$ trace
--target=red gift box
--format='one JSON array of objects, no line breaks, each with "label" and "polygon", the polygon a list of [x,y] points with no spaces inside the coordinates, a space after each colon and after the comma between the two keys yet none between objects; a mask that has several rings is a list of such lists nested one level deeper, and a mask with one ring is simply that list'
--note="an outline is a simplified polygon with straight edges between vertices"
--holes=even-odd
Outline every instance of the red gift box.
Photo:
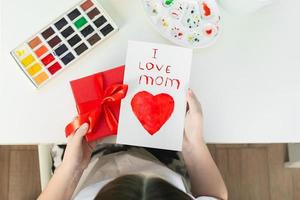
[{"label": "red gift box", "polygon": [[67,136],[73,133],[84,123],[89,123],[89,129],[85,139],[90,142],[111,135],[116,135],[120,108],[121,99],[126,96],[127,89],[127,85],[123,84],[124,72],[124,65],[116,68],[85,77],[75,80],[70,82],[76,104],[78,115],[73,121],[66,126],[65,132]]}]

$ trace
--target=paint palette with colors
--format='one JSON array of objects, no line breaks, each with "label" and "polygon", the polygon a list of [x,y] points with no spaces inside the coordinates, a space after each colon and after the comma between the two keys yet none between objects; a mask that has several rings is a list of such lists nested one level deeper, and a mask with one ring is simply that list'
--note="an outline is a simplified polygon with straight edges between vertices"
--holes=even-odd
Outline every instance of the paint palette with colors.
[{"label": "paint palette with colors", "polygon": [[215,0],[142,0],[143,6],[151,22],[155,27],[158,32],[166,38],[175,44],[192,48],[201,48],[209,46],[215,42],[220,33],[220,16],[217,4],[216,4]]},{"label": "paint palette with colors", "polygon": [[90,50],[99,43],[108,37],[118,29],[117,26],[102,7],[94,0],[85,0],[72,8],[44,28],[39,32],[10,52],[22,70],[37,88],[43,85],[65,68]]}]

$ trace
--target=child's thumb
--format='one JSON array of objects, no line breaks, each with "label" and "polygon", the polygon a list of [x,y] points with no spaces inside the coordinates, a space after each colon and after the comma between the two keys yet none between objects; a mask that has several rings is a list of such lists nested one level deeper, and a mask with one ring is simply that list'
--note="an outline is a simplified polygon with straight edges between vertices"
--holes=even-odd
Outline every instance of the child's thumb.
[{"label": "child's thumb", "polygon": [[80,137],[81,138],[85,136],[87,132],[89,127],[88,123],[85,123],[81,125],[77,130],[78,131],[76,131],[74,136],[76,137]]}]

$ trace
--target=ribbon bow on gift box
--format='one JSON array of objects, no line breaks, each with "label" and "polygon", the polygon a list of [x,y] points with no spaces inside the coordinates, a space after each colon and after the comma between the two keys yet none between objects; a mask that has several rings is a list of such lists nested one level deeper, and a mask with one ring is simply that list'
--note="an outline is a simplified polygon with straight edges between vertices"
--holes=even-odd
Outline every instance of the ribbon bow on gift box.
[{"label": "ribbon bow on gift box", "polygon": [[[126,96],[128,85],[124,84],[114,84],[110,85],[104,90],[104,82],[102,73],[97,74],[93,77],[95,81],[93,86],[99,94],[98,99],[94,99],[90,101],[78,103],[77,105],[77,109],[79,113],[77,117],[70,123],[66,126],[65,131],[67,138],[71,134],[75,132],[82,124],[87,123],[89,124],[89,129],[86,137],[88,141],[89,135],[93,134],[101,116],[103,116],[106,124],[108,128],[111,132],[111,134],[116,134],[117,132],[118,121],[113,112],[111,108],[114,104],[120,103],[121,99],[122,99]],[[100,137],[108,136],[107,133]]]}]

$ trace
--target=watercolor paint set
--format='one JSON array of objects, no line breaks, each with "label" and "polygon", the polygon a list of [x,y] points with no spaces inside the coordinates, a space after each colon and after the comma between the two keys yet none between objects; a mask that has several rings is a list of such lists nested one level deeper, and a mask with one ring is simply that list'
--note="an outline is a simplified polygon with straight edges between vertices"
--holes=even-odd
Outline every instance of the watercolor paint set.
[{"label": "watercolor paint set", "polygon": [[78,59],[98,44],[118,30],[118,27],[104,9],[94,0],[84,0],[79,3],[52,22],[46,26],[40,31],[31,37],[12,51],[11,54],[14,58],[22,70],[37,88],[43,85],[65,68],[71,65],[74,61]]}]

